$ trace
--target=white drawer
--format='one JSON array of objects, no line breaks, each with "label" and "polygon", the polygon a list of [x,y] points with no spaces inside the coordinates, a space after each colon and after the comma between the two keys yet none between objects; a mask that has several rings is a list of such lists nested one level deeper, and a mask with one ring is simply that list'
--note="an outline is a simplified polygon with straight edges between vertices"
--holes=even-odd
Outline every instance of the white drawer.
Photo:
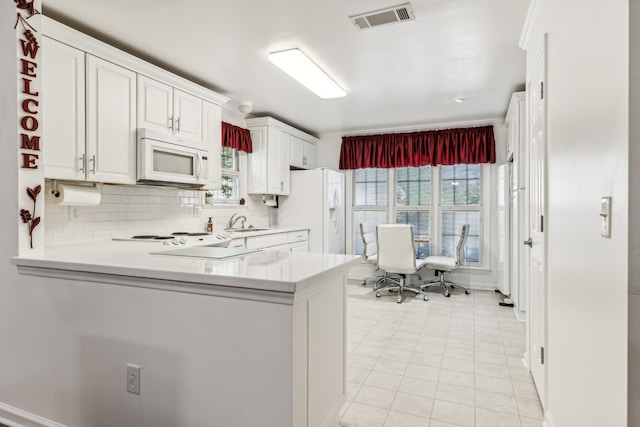
[{"label": "white drawer", "polygon": [[299,230],[301,231],[288,232],[287,234],[287,238],[289,243],[304,241],[308,241],[308,230]]},{"label": "white drawer", "polygon": [[293,252],[308,252],[308,242],[306,241],[301,241],[303,242],[298,242],[290,244],[290,250]]},{"label": "white drawer", "polygon": [[228,246],[230,248],[246,248],[245,242],[245,238],[232,239]]},{"label": "white drawer", "polygon": [[257,249],[280,245],[288,243],[287,240],[287,233],[276,233],[274,234],[270,234],[258,236],[246,237],[246,249]]}]

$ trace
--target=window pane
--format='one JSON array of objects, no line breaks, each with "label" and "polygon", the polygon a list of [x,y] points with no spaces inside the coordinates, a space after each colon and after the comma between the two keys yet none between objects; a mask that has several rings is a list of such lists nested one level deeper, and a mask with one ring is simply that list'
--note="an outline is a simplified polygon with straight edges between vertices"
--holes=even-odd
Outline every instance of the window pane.
[{"label": "window pane", "polygon": [[238,199],[238,177],[234,175],[227,175],[223,174],[221,178],[221,189],[216,191],[214,197],[220,199]]},{"label": "window pane", "polygon": [[239,170],[238,163],[238,152],[232,148],[226,147],[222,147],[221,154],[221,165],[222,169],[237,171]]},{"label": "window pane", "polygon": [[416,167],[398,168],[396,176],[396,206],[428,206],[431,202],[431,166],[424,166],[422,167]]},{"label": "window pane", "polygon": [[462,224],[469,224],[469,233],[465,247],[463,251],[463,260],[469,263],[480,263],[480,211],[443,211],[442,216],[442,229],[441,233],[442,245],[442,256],[453,257],[456,244],[458,240],[460,228]]},{"label": "window pane", "polygon": [[441,206],[471,206],[480,204],[480,165],[476,164],[472,165],[466,165],[442,166],[442,176],[441,185],[442,199]]},{"label": "window pane", "polygon": [[[414,239],[430,239],[430,211],[398,211],[396,215],[396,223],[403,224],[411,224],[413,227],[413,231]],[[416,257],[419,258],[430,256],[430,244],[423,242],[416,242],[414,245],[416,252]]]},{"label": "window pane", "polygon": [[387,169],[359,169],[354,172],[354,206],[387,206]]},{"label": "window pane", "polygon": [[382,224],[386,223],[386,211],[370,211],[356,210],[354,213],[354,253],[357,255],[362,255],[363,251],[363,244],[360,232],[360,222],[368,222],[375,228],[378,224]]}]

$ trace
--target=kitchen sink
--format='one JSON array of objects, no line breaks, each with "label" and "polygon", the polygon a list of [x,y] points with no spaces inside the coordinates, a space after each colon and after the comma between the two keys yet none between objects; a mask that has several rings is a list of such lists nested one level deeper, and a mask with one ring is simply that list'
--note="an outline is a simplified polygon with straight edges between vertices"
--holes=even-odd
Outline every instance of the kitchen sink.
[{"label": "kitchen sink", "polygon": [[246,228],[242,229],[231,229],[225,230],[226,232],[235,233],[242,233],[259,231],[263,231],[270,230],[267,228]]}]

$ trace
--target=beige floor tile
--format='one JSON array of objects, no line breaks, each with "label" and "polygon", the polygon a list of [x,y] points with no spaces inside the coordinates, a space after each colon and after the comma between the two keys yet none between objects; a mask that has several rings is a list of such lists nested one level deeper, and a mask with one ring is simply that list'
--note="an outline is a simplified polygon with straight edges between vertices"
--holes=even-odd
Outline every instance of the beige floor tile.
[{"label": "beige floor tile", "polygon": [[375,366],[378,361],[378,358],[368,356],[364,356],[356,354],[352,354],[347,360],[347,366],[349,366],[366,369],[371,370]]},{"label": "beige floor tile", "polygon": [[436,399],[439,400],[462,404],[473,406],[475,401],[475,389],[473,388],[439,382],[437,386]]},{"label": "beige floor tile", "polygon": [[445,359],[450,358],[469,360],[474,361],[475,359],[475,351],[473,348],[469,349],[464,348],[450,347],[448,345],[445,349],[444,356]]},{"label": "beige floor tile", "polygon": [[503,366],[507,366],[507,360],[506,356],[504,352],[500,353],[487,352],[476,349],[475,356],[475,361],[483,363],[496,364]]},{"label": "beige floor tile", "polygon": [[436,389],[437,383],[433,381],[426,380],[415,378],[408,377],[404,377],[397,391],[405,393],[417,395],[425,397],[434,398],[436,394]]},{"label": "beige floor tile", "polygon": [[518,410],[515,396],[506,394],[498,393],[482,390],[476,390],[476,407],[492,410],[498,412],[518,415]]},{"label": "beige floor tile", "polygon": [[347,381],[360,384],[363,384],[366,380],[371,371],[367,369],[360,368],[348,366],[347,369]]},{"label": "beige floor tile", "polygon": [[380,356],[381,359],[395,360],[403,362],[409,362],[413,354],[413,351],[399,350],[391,348],[387,348]]},{"label": "beige floor tile", "polygon": [[409,365],[409,362],[400,361],[391,359],[386,359],[380,358],[377,362],[372,371],[380,372],[397,375],[404,375]]},{"label": "beige floor tile", "polygon": [[362,386],[361,384],[351,382],[347,382],[346,393],[346,397],[347,401],[352,401],[355,397],[359,391]]},{"label": "beige floor tile", "polygon": [[490,363],[476,362],[475,365],[476,373],[482,375],[496,377],[506,379],[511,379],[510,372],[506,364],[498,365]]},{"label": "beige floor tile", "polygon": [[506,394],[514,394],[512,382],[510,380],[482,375],[475,374],[475,386],[477,389],[489,391]]},{"label": "beige floor tile", "polygon": [[516,396],[517,403],[519,412],[521,416],[542,420],[543,418],[543,411],[539,400],[535,399],[530,399],[522,397]]},{"label": "beige floor tile", "polygon": [[397,390],[403,378],[402,376],[398,375],[384,373],[372,371],[367,378],[364,385],[376,387],[383,388],[391,390]]},{"label": "beige floor tile", "polygon": [[339,422],[344,425],[356,427],[383,427],[385,421],[388,413],[387,410],[353,402],[349,407]]},{"label": "beige floor tile", "polygon": [[475,373],[475,362],[472,360],[452,358],[443,359],[442,366],[444,368],[454,371],[471,373]]},{"label": "beige floor tile", "polygon": [[405,376],[433,381],[438,381],[440,373],[440,369],[438,368],[420,365],[410,365],[405,372]]},{"label": "beige floor tile", "polygon": [[476,427],[521,427],[520,418],[516,415],[502,413],[482,408],[476,408]]},{"label": "beige floor tile", "polygon": [[414,352],[432,355],[442,356],[444,355],[445,345],[443,344],[425,343],[419,342],[414,349]]},{"label": "beige floor tile", "polygon": [[431,416],[433,404],[433,399],[406,393],[398,392],[391,407],[392,411],[404,413],[421,417],[429,418]]},{"label": "beige floor tile", "polygon": [[397,412],[391,411],[388,415],[387,419],[383,427],[428,427],[430,421],[428,418],[420,417],[413,415]]},{"label": "beige floor tile", "polygon": [[427,354],[416,352],[414,352],[411,358],[410,363],[413,365],[418,365],[429,366],[437,368],[440,368],[442,363],[442,356]]},{"label": "beige floor tile", "polygon": [[400,340],[396,339],[396,335],[395,334],[389,342],[387,346],[388,349],[402,350],[405,351],[414,351],[417,342]]},{"label": "beige floor tile", "polygon": [[473,374],[464,372],[460,372],[451,370],[442,369],[438,381],[441,382],[456,385],[470,387],[475,387],[475,379]]},{"label": "beige floor tile", "polygon": [[433,411],[431,417],[432,419],[451,423],[467,427],[473,427],[475,424],[475,407],[437,400],[434,403]]},{"label": "beige floor tile", "polygon": [[353,401],[359,403],[384,409],[389,409],[395,398],[396,393],[395,391],[381,388],[364,385],[361,388]]},{"label": "beige floor tile", "polygon": [[522,427],[542,427],[542,421],[540,420],[535,419],[521,416],[520,418]]},{"label": "beige floor tile", "polygon": [[437,420],[433,420],[432,418],[430,425],[429,423],[429,427],[461,427],[458,425],[449,423]]},{"label": "beige floor tile", "polygon": [[510,373],[512,380],[517,381],[529,383],[533,384],[533,379],[529,371],[528,371],[523,367],[509,367]]},{"label": "beige floor tile", "polygon": [[539,399],[536,387],[533,383],[526,382],[512,381],[513,386],[514,390],[514,394],[517,396],[523,397],[531,399]]},{"label": "beige floor tile", "polygon": [[360,355],[365,356],[374,357],[378,358],[385,351],[385,347],[367,345],[365,344],[359,344],[353,352],[352,354]]}]

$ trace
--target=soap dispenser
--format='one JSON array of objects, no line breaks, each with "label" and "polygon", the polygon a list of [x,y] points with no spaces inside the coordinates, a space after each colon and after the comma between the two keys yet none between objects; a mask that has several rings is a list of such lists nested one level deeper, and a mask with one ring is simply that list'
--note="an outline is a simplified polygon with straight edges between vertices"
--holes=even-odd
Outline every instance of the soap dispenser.
[{"label": "soap dispenser", "polygon": [[206,226],[206,232],[210,234],[213,233],[213,224],[212,217],[209,217]]}]

